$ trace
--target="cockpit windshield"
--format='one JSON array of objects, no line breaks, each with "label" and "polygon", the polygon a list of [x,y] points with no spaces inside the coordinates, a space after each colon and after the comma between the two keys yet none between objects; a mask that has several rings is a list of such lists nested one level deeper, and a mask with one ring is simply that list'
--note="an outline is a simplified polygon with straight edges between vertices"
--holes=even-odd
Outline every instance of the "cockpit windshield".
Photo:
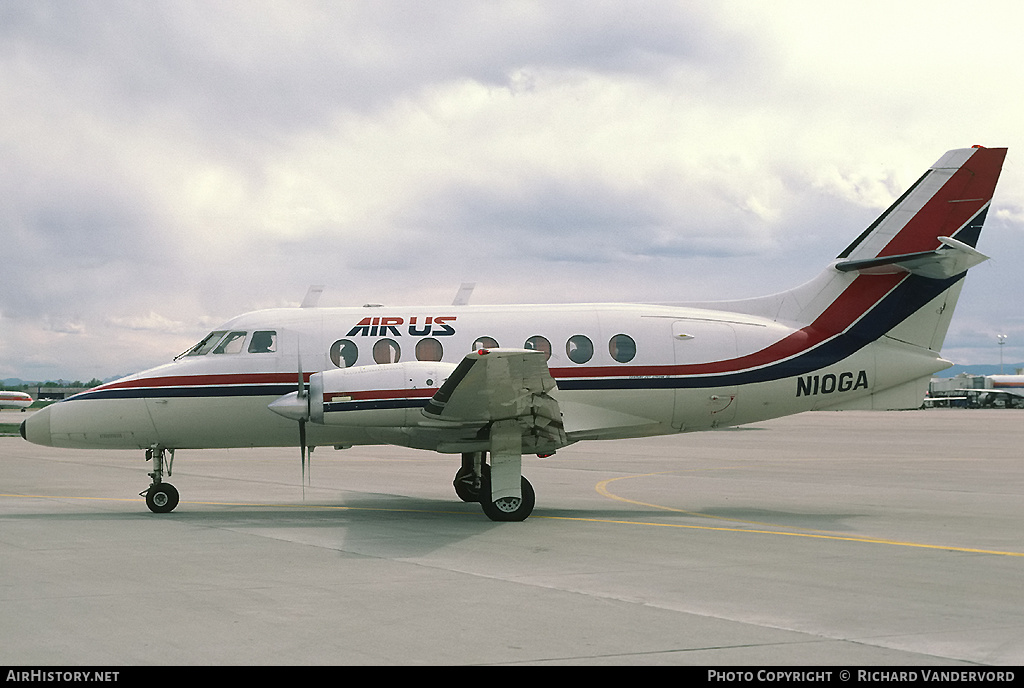
[{"label": "cockpit windshield", "polygon": [[246,332],[242,331],[233,331],[226,335],[216,347],[212,351],[213,354],[232,354],[240,352],[244,343]]},{"label": "cockpit windshield", "polygon": [[207,354],[220,340],[227,331],[213,331],[191,349],[182,356],[194,356]]},{"label": "cockpit windshield", "polygon": [[277,342],[277,331],[255,331],[252,335],[248,348],[244,348],[248,332],[244,331],[236,331],[218,330],[210,333],[192,348],[175,358],[175,360],[190,356],[201,356],[209,354],[236,354],[245,351],[249,353],[271,353],[276,352]]}]

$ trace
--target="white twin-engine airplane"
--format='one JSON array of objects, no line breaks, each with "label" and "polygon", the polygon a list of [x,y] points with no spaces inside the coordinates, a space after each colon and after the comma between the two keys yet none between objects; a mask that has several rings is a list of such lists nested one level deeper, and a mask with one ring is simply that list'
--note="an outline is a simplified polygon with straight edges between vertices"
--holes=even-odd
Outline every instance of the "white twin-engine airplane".
[{"label": "white twin-engine airplane", "polygon": [[522,470],[522,454],[549,455],[577,441],[641,437],[733,426],[816,409],[896,409],[921,407],[930,375],[951,365],[939,354],[967,269],[987,258],[975,250],[1007,149],[976,148],[948,151],[814,280],[787,292],[750,300],[697,305],[600,304],[329,308],[307,307],[258,311],[233,318],[171,363],[102,385],[36,412],[21,425],[21,435],[31,442],[54,447],[143,449],[154,464],[145,500],[153,512],[170,512],[178,502],[178,492],[167,481],[177,449],[300,445],[304,472],[307,450],[319,446],[390,444],[462,455],[453,485],[462,501],[480,502],[487,517],[501,521],[524,520],[532,511],[536,497]]}]

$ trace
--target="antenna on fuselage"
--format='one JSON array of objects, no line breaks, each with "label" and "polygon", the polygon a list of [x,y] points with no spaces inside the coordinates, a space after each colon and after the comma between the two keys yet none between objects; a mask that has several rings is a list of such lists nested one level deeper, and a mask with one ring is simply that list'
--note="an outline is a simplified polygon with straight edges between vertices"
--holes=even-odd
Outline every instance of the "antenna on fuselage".
[{"label": "antenna on fuselage", "polygon": [[324,290],[324,285],[310,285],[304,298],[300,305],[301,308],[311,308],[316,307]]},{"label": "antenna on fuselage", "polygon": [[473,282],[474,283],[462,283],[452,303],[453,306],[457,306],[468,305],[472,293],[477,283]]}]

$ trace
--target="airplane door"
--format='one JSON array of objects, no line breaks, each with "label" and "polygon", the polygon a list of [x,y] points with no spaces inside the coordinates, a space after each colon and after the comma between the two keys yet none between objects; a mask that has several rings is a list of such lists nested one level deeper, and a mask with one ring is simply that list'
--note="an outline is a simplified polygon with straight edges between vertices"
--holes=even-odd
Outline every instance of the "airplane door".
[{"label": "airplane door", "polygon": [[[730,359],[737,356],[736,334],[732,325],[728,323],[695,319],[673,321],[672,334],[675,364],[684,366],[695,365]],[[705,387],[684,382],[682,387],[676,389],[673,426],[680,430],[691,430],[711,428],[729,424],[736,415],[737,401],[737,389],[735,385]]]}]

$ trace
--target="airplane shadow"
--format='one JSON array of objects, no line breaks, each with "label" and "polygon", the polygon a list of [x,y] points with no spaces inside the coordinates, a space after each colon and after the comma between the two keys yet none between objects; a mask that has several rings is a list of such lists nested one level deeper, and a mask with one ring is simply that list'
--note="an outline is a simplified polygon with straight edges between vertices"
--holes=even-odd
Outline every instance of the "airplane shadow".
[{"label": "airplane shadow", "polygon": [[[475,503],[374,493],[348,494],[344,500],[327,500],[292,503],[241,503],[183,502],[170,514],[153,514],[140,503],[124,504],[118,512],[104,509],[81,510],[62,500],[63,508],[52,513],[28,513],[0,514],[0,522],[46,521],[70,527],[77,523],[103,521],[147,528],[159,524],[220,529],[330,549],[351,554],[392,558],[416,558],[457,542],[491,532],[517,535],[530,528],[530,537],[541,537],[555,523],[585,522],[610,527],[646,524],[687,526],[712,530],[779,530],[848,532],[852,529],[843,524],[857,514],[801,513],[751,508],[712,507],[684,514],[653,508],[621,508],[613,504],[606,508],[567,509],[538,506],[526,523],[497,523],[489,520]],[[108,535],[94,535],[115,542],[126,536],[117,528]],[[168,537],[163,529],[153,537]],[[557,535],[564,537],[564,524]]]},{"label": "airplane shadow", "polygon": [[[317,500],[275,503],[182,501],[176,510],[168,514],[156,514],[147,510],[140,500],[130,500],[130,504],[138,504],[139,508],[128,507],[123,511],[93,510],[71,511],[66,509],[51,513],[20,513],[0,514],[0,520],[103,520],[170,519],[181,522],[251,521],[288,523],[296,527],[317,527],[325,522],[380,521],[418,523],[429,519],[438,523],[468,523],[487,526],[508,525],[489,521],[477,504],[451,500],[410,497],[376,493],[349,493],[343,501]],[[661,519],[733,522],[737,524],[843,531],[851,529],[844,523],[864,515],[851,513],[798,512],[753,508],[713,507],[674,511],[652,507],[623,509],[619,507],[572,509],[546,507],[539,503],[530,518],[591,519],[602,520]]]}]

